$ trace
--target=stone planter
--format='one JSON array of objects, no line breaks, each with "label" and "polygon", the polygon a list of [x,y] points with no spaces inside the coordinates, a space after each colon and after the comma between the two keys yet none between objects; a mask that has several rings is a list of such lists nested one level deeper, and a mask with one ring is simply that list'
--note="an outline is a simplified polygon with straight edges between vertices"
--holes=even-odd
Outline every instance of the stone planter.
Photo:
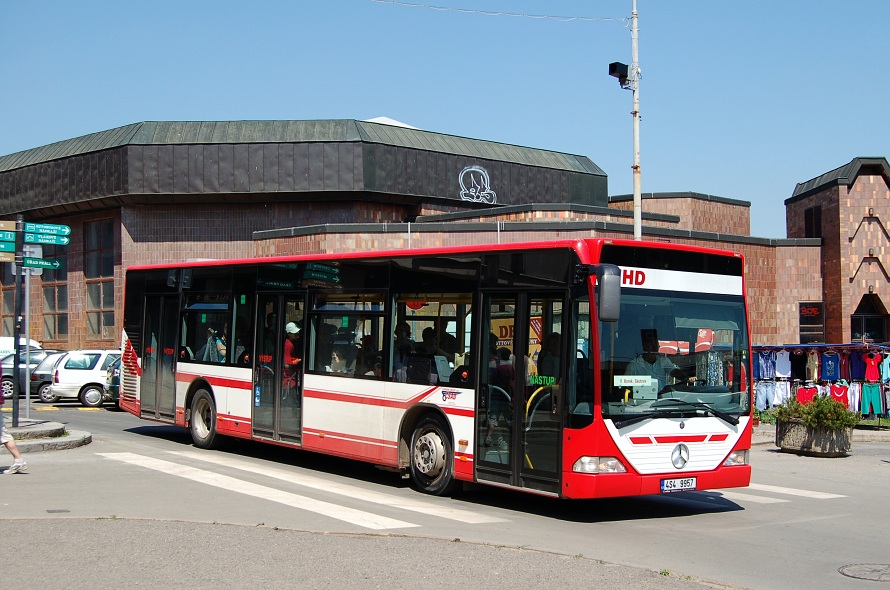
[{"label": "stone planter", "polygon": [[783,451],[813,456],[830,457],[840,457],[848,455],[852,448],[852,427],[840,429],[831,429],[819,427],[810,427],[802,423],[777,421],[776,426],[776,435],[775,444]]}]

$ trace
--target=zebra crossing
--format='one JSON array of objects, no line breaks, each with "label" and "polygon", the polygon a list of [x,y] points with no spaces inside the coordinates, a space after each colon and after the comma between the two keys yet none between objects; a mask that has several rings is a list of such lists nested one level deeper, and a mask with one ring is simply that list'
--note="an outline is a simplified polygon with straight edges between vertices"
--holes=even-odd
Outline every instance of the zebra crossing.
[{"label": "zebra crossing", "polygon": [[[422,525],[412,521],[410,513],[472,525],[482,525],[508,521],[503,518],[481,511],[456,506],[446,500],[419,495],[411,497],[376,491],[288,469],[246,460],[213,452],[187,451],[168,451],[169,459],[152,457],[129,452],[97,453],[101,457],[252,497],[307,511],[366,529],[379,531],[416,528]],[[839,494],[753,483],[748,488],[694,492],[659,497],[672,502],[690,503],[705,506],[728,500],[741,504],[763,505],[789,502],[795,499],[816,500],[830,500],[847,497]],[[285,483],[294,488],[315,491],[369,505],[369,510],[350,507],[224,474],[214,470],[220,467],[231,473],[239,471]],[[397,510],[406,513],[405,517],[395,518],[374,513],[373,506],[386,507],[387,511]],[[202,463],[206,468],[198,467]]]}]

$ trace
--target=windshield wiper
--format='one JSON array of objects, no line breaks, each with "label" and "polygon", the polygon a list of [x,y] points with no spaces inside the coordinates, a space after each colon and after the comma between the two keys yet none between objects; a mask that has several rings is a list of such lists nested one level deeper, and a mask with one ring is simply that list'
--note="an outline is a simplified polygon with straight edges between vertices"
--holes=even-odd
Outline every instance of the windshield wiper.
[{"label": "windshield wiper", "polygon": [[614,426],[618,429],[634,424],[653,417],[657,414],[653,412],[648,412],[646,413],[637,414],[622,420],[613,420]]},{"label": "windshield wiper", "polygon": [[739,421],[737,417],[731,415],[725,412],[718,410],[707,404],[702,402],[695,402],[678,399],[666,398],[657,401],[658,406],[668,405],[692,407],[706,411],[732,425],[738,425]]},{"label": "windshield wiper", "polygon": [[659,405],[652,405],[652,411],[636,414],[621,420],[617,420],[613,419],[614,426],[619,429],[629,426],[650,418],[674,415],[680,412],[685,408],[693,408],[706,411],[732,425],[738,425],[740,421],[736,417],[722,411],[717,410],[705,403],[701,402],[693,402],[684,400],[664,398],[654,403]]}]

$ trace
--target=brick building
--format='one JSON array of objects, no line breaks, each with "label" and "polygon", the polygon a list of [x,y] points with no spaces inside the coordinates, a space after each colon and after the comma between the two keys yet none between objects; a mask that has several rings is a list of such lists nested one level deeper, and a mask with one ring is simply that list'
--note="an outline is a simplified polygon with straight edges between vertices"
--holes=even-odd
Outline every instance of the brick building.
[{"label": "brick building", "polygon": [[[0,157],[0,218],[63,224],[72,228],[70,245],[44,247],[44,257],[61,260],[61,268],[30,280],[30,335],[47,346],[65,348],[117,346],[122,320],[123,270],[130,265],[195,259],[517,241],[583,236],[630,237],[633,232],[630,196],[608,198],[606,174],[586,157],[355,120],[319,121],[143,122]],[[725,248],[745,254],[753,343],[768,344],[808,341],[849,341],[851,316],[873,327],[887,316],[882,302],[890,283],[880,257],[886,257],[889,235],[879,219],[890,219],[890,190],[885,158],[858,158],[849,164],[798,186],[788,202],[788,240],[750,237],[750,202],[694,193],[644,194],[643,239]],[[12,335],[14,309],[12,265],[4,264],[2,275],[2,335]],[[824,319],[808,312],[821,309]]]}]

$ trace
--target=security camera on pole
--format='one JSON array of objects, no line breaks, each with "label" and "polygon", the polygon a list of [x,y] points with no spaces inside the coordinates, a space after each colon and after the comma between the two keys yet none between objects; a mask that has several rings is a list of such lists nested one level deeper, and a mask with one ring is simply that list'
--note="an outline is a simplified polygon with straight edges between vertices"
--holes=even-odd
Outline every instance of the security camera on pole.
[{"label": "security camera on pole", "polygon": [[638,34],[636,0],[633,0],[631,22],[632,52],[632,63],[629,69],[626,64],[614,62],[609,65],[609,75],[618,78],[622,88],[632,90],[633,96],[633,148],[634,152],[633,175],[634,197],[633,213],[634,227],[634,240],[641,240],[641,213],[642,209],[639,134],[640,111],[639,104],[639,83],[641,76],[638,60]]}]

